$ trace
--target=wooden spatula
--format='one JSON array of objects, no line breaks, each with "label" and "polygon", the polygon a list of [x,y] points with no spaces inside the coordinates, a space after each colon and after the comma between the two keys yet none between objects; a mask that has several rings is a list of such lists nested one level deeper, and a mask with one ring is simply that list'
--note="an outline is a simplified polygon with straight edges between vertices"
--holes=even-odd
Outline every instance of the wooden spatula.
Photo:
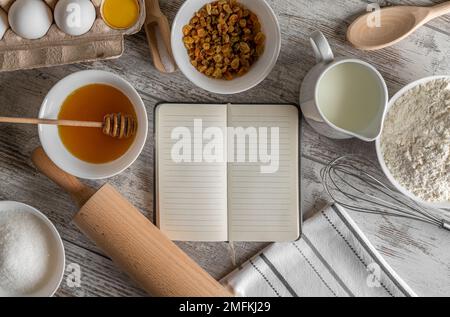
[{"label": "wooden spatula", "polygon": [[146,19],[144,27],[147,35],[147,39],[149,44],[155,68],[164,73],[171,73],[176,71],[176,64],[173,57],[171,45],[171,33],[169,23],[167,18],[161,11],[158,0],[145,0],[146,8]]},{"label": "wooden spatula", "polygon": [[[395,44],[404,39],[426,23],[440,16],[450,13],[450,0],[441,4],[430,7],[402,6],[389,7],[382,9],[378,12],[373,13],[369,13],[360,17],[351,24],[347,33],[347,39],[357,48],[364,50],[378,50]],[[379,14],[379,25],[374,25],[369,20],[374,14]]]},{"label": "wooden spatula", "polygon": [[232,295],[227,290],[191,259],[171,241],[140,212],[111,186],[107,184],[97,191],[84,185],[77,179],[61,170],[52,162],[41,148],[37,148],[32,155],[32,161],[39,170],[71,195],[73,199],[81,209],[74,217],[74,223],[94,242],[123,270],[127,273],[151,295],[158,296],[197,297],[210,296],[227,297]]}]

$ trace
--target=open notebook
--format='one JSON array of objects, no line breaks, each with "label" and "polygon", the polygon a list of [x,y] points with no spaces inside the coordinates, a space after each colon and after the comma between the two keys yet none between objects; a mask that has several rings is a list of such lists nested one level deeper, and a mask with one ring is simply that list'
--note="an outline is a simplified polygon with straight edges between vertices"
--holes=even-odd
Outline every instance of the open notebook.
[{"label": "open notebook", "polygon": [[160,104],[155,111],[156,187],[156,214],[158,226],[171,239],[181,241],[250,241],[279,242],[296,240],[300,235],[299,145],[299,109],[292,105],[238,105]]}]

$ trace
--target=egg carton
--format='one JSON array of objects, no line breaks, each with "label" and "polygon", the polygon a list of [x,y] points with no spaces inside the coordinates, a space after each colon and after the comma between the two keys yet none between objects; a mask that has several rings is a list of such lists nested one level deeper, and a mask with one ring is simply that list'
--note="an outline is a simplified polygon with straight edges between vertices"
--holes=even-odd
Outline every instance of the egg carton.
[{"label": "egg carton", "polygon": [[[103,0],[91,0],[96,9],[97,17],[91,30],[86,34],[79,36],[73,36],[63,33],[54,23],[50,28],[47,34],[42,38],[35,40],[29,40],[22,38],[16,34],[10,29],[7,30],[2,40],[0,40],[0,72],[45,67],[91,61],[118,58],[124,53],[124,36],[134,34],[140,31],[145,21],[145,5],[144,0],[138,0],[140,7],[140,15],[136,24],[130,28],[125,30],[116,30],[109,27],[103,20],[101,16],[100,7]],[[16,0],[0,0],[0,7],[7,13],[12,3]],[[58,0],[44,0],[53,11]]]}]

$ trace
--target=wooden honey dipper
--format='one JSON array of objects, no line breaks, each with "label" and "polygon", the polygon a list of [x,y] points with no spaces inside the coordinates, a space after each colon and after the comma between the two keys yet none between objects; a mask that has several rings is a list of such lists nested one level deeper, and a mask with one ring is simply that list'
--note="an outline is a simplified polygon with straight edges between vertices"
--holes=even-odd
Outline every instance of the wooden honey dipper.
[{"label": "wooden honey dipper", "polygon": [[120,113],[118,114],[108,114],[104,116],[103,122],[80,121],[70,120],[41,119],[31,118],[20,118],[0,117],[0,123],[34,124],[54,125],[65,126],[78,127],[101,128],[103,133],[111,137],[120,139],[127,138],[135,135],[137,131],[137,123],[135,118],[129,115],[124,115]]}]

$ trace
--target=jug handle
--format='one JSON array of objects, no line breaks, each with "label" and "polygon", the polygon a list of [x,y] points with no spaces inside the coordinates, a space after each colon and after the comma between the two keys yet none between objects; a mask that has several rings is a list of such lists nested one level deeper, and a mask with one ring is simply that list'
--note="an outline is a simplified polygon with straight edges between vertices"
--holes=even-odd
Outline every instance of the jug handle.
[{"label": "jug handle", "polygon": [[332,62],[334,59],[334,55],[332,50],[326,38],[322,32],[317,30],[311,34],[310,39],[311,44],[316,58],[317,63],[324,63],[326,64]]}]

